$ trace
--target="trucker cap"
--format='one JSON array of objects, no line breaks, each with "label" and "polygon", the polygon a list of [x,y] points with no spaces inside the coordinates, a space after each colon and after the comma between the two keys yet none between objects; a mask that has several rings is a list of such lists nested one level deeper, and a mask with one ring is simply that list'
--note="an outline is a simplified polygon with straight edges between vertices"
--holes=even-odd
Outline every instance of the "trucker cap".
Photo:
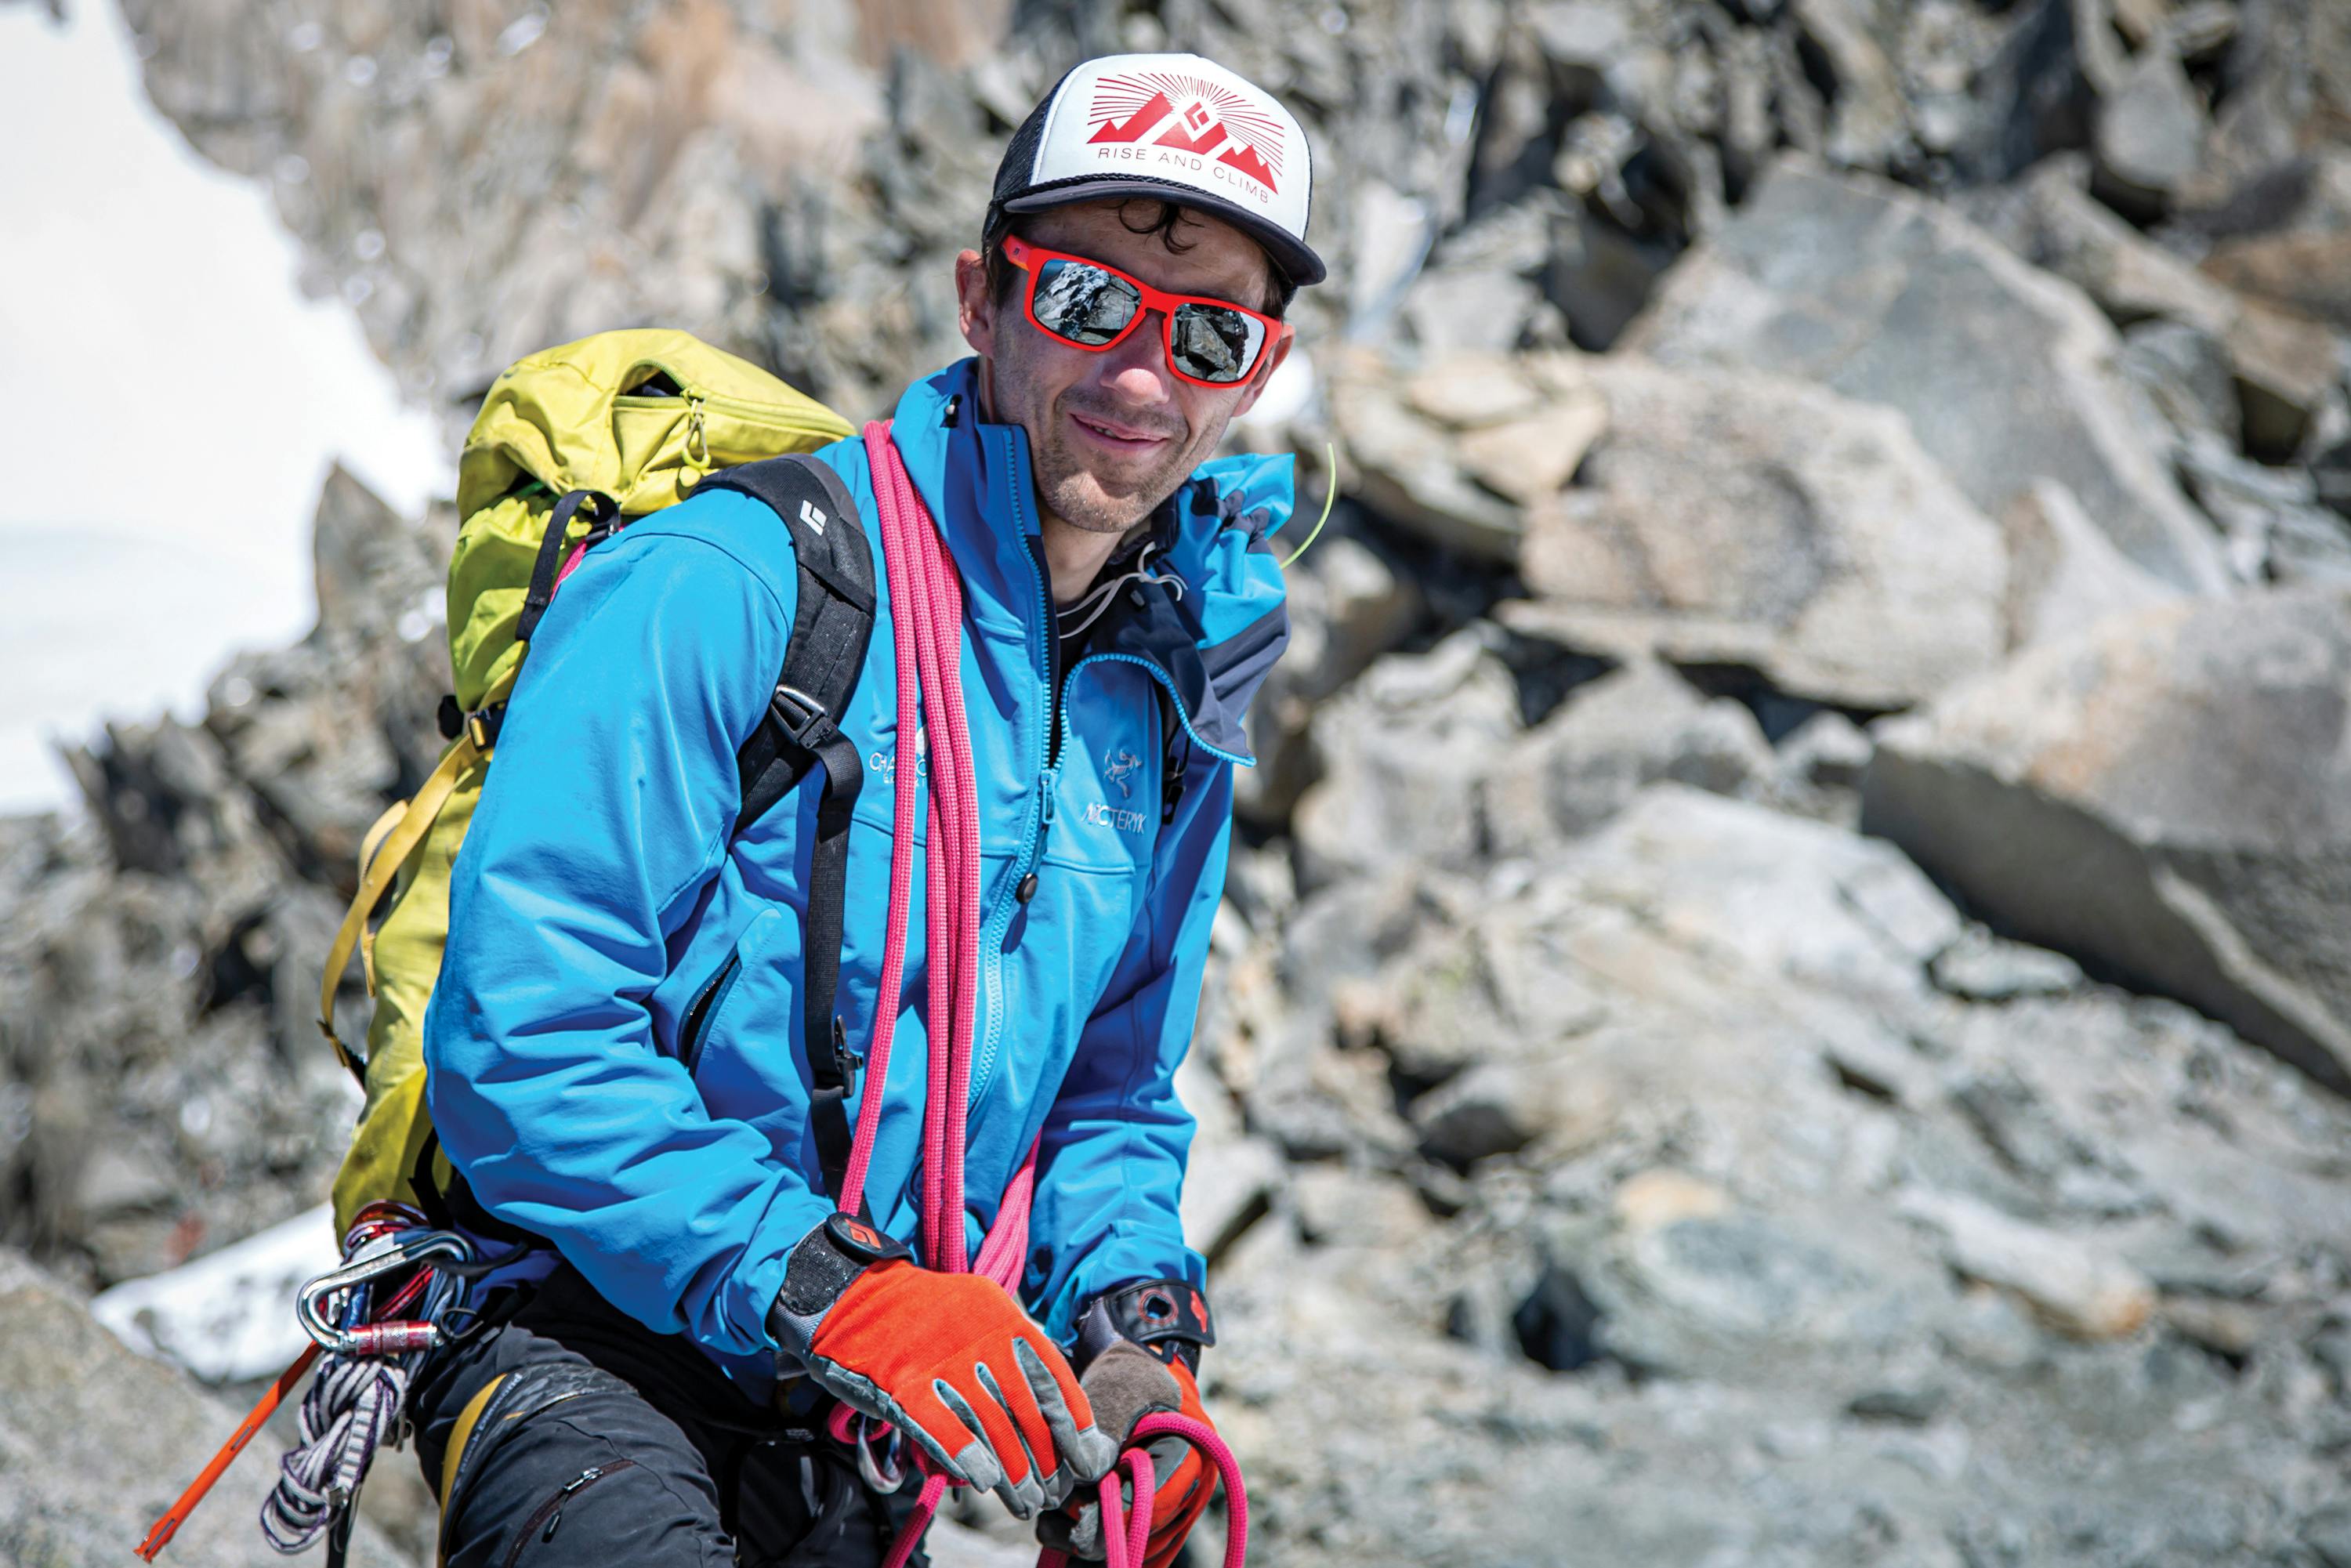
[{"label": "trucker cap", "polygon": [[1073,68],[1040,102],[1012,137],[996,178],[984,231],[990,243],[1002,236],[1010,215],[1106,197],[1159,197],[1214,214],[1249,233],[1297,285],[1322,282],[1326,267],[1306,241],[1311,161],[1303,131],[1294,116],[1270,94],[1215,62],[1192,54],[1129,54],[1098,57]]}]

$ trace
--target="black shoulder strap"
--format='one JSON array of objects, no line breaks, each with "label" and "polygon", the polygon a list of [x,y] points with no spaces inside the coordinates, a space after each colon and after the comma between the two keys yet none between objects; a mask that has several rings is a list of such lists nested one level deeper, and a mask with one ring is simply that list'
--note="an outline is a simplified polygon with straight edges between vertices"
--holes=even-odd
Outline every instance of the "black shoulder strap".
[{"label": "black shoulder strap", "polygon": [[618,507],[611,497],[598,491],[573,490],[561,497],[553,508],[535,558],[534,568],[516,631],[516,640],[528,644],[553,598],[569,526],[576,514],[584,511],[590,520],[590,537],[582,542],[591,544],[617,519]]},{"label": "black shoulder strap", "polygon": [[820,766],[825,775],[811,861],[805,945],[805,1046],[812,1080],[812,1123],[828,1186],[838,1196],[852,1150],[845,1104],[862,1060],[849,1050],[835,1008],[844,915],[849,827],[864,774],[856,748],[836,722],[862,673],[876,613],[874,561],[861,518],[844,485],[831,467],[806,455],[792,455],[724,470],[703,481],[699,490],[737,489],[761,500],[784,521],[792,537],[798,570],[797,609],[781,670],[766,716],[737,755],[743,801],[733,831],[738,835]]}]

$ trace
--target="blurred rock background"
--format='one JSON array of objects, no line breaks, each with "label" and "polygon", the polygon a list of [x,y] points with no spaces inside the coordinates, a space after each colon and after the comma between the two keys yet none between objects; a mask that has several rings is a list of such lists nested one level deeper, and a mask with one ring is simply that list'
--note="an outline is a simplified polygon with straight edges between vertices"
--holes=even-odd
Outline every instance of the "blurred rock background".
[{"label": "blurred rock background", "polygon": [[[1438,4],[863,0],[123,0],[152,98],[206,158],[258,180],[405,387],[462,431],[472,399],[507,359],[601,328],[653,320],[691,328],[861,416],[957,353],[950,282],[1006,134],[1070,62],[1113,49],[1197,48],[1283,95],[1316,141],[1315,237],[1333,272],[1295,311],[1312,370],[1239,438],[1301,454],[1304,492],[1339,491],[1331,530],[1291,572],[1294,644],[1258,706],[1238,849],[1186,1095],[1203,1124],[1186,1200],[1225,1323],[1207,1396],[1249,1469],[1256,1561],[1269,1564],[2351,1564],[2351,9],[2329,0],[1469,0]],[[318,629],[223,669],[201,724],[115,725],[71,755],[87,813],[0,821],[0,1345],[65,1333],[76,1293],[166,1270],[319,1202],[355,1101],[304,1011],[365,828],[433,764],[448,510],[402,517],[340,474],[318,506]],[[0,1356],[0,1553],[72,1562],[176,1490],[199,1446],[94,1487],[110,1451],[43,1435],[141,1419],[87,1357]],[[382,1504],[392,1561],[427,1538],[414,1489]],[[265,1561],[242,1529],[183,1563]]]}]

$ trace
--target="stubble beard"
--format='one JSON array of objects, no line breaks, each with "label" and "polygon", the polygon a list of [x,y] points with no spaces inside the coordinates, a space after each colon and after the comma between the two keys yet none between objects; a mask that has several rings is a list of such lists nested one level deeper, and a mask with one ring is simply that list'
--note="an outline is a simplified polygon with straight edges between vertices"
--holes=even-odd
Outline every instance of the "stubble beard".
[{"label": "stubble beard", "polygon": [[1196,433],[1176,444],[1159,464],[1113,489],[1081,457],[1068,434],[1062,416],[1071,411],[1058,402],[1050,412],[1049,440],[1032,444],[1032,463],[1040,501],[1057,518],[1086,533],[1123,534],[1140,522],[1178,488],[1198,461],[1201,443]]}]

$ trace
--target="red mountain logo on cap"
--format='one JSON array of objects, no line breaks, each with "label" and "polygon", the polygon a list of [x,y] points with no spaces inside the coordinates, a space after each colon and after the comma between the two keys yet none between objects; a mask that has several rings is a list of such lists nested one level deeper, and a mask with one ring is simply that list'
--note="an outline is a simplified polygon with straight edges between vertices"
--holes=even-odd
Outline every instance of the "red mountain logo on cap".
[{"label": "red mountain logo on cap", "polygon": [[1226,86],[1202,78],[1148,71],[1131,77],[1105,77],[1096,83],[1089,110],[1088,121],[1097,127],[1088,144],[1144,142],[1210,156],[1276,191],[1284,138],[1280,120],[1262,107]]}]

